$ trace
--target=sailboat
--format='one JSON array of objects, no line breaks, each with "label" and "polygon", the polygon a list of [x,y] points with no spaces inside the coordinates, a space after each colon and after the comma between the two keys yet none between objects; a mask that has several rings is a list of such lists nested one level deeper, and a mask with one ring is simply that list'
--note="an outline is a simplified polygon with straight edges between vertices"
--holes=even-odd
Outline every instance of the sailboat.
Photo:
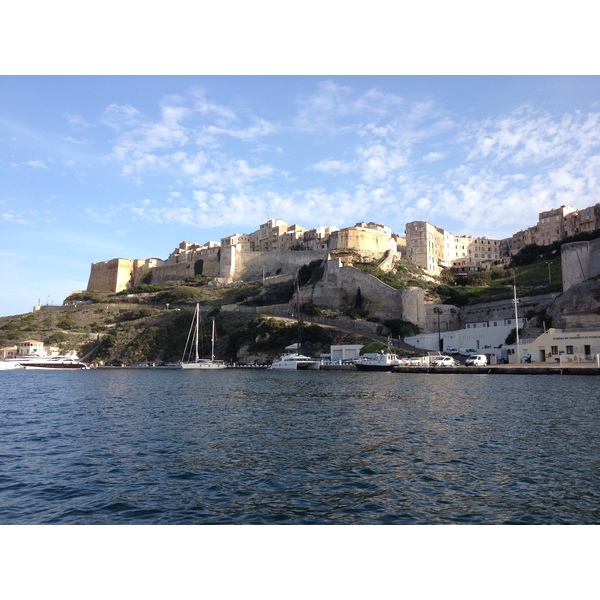
[{"label": "sailboat", "polygon": [[199,337],[200,315],[200,307],[197,303],[189,333],[180,367],[183,369],[225,369],[227,366],[223,360],[216,360],[214,353],[215,331],[215,322],[213,318],[212,322],[211,351],[211,359],[199,358]]},{"label": "sailboat", "polygon": [[[302,306],[299,291],[299,279],[297,275],[296,280],[296,298],[298,322],[300,342],[287,347],[286,350],[291,350],[288,354],[283,355],[277,360],[273,362],[269,368],[275,370],[283,369],[286,370],[319,370],[321,365],[319,360],[309,357],[299,351],[304,351],[305,334],[304,331],[304,323],[302,313]],[[291,351],[296,350],[296,352]]]}]

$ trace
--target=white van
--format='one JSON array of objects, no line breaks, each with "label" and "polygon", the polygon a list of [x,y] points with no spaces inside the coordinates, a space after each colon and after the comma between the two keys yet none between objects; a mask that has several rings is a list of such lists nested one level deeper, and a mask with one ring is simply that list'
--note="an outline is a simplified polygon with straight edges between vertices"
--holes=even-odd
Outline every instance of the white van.
[{"label": "white van", "polygon": [[478,354],[473,354],[468,357],[465,362],[465,366],[487,366],[487,356]]}]

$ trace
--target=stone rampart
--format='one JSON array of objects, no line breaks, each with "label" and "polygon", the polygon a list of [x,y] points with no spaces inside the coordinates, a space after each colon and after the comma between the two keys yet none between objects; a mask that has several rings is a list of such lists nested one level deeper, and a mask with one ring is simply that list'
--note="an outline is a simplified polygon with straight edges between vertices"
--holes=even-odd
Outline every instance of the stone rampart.
[{"label": "stone rampart", "polygon": [[351,227],[332,232],[329,242],[329,251],[334,254],[337,250],[345,252],[352,251],[366,258],[379,258],[390,249],[390,237],[384,233],[375,229],[355,227]]},{"label": "stone rampart", "polygon": [[[139,285],[146,282],[146,278],[151,275],[150,283],[161,283],[194,277],[195,273],[195,262],[168,262],[160,261],[160,263],[153,266],[143,265],[136,269],[133,278],[133,285]],[[219,262],[217,257],[209,257],[202,260],[202,275],[209,277],[217,277],[219,274]]]},{"label": "stone rampart", "polygon": [[358,307],[369,311],[369,316],[384,319],[403,319],[422,327],[426,324],[426,316],[424,308],[424,291],[420,288],[406,288],[397,290],[385,284],[376,278],[353,267],[347,267],[341,266],[341,260],[328,260],[323,278],[313,286],[302,291],[303,302],[311,302],[321,307],[325,307],[337,310],[343,310],[356,307],[359,288],[362,305]]},{"label": "stone rampart", "polygon": [[234,249],[235,261],[235,267],[232,274],[232,280],[254,281],[261,280],[263,276],[267,278],[282,275],[293,275],[303,266],[317,260],[324,260],[328,257],[326,250],[303,251],[261,252],[240,252]]},{"label": "stone rampart", "polygon": [[561,254],[563,281],[563,292],[566,292],[569,288],[586,280],[600,275],[600,239],[595,240],[563,244],[561,248]]},{"label": "stone rampart", "polygon": [[87,291],[97,291],[118,292],[123,290],[130,286],[132,281],[133,265],[133,260],[118,258],[98,263],[92,263],[91,268],[90,277],[88,282]]}]

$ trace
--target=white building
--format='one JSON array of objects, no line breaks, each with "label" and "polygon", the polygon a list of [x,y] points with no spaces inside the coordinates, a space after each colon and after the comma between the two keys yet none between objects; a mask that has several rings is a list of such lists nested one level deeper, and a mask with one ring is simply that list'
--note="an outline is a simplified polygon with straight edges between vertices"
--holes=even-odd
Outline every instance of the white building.
[{"label": "white building", "polygon": [[353,360],[359,358],[360,354],[360,350],[362,349],[363,345],[332,345],[330,348],[330,358],[331,362],[339,362],[345,360]]},{"label": "white building", "polygon": [[[404,338],[405,343],[425,350],[438,351],[438,334],[442,341],[442,353],[447,347],[464,348],[469,348],[487,353],[493,353],[500,357],[501,351],[492,352],[492,349],[496,349],[505,344],[506,338],[515,327],[516,321],[514,317],[512,318],[498,319],[486,321],[467,323],[463,329],[445,332],[423,333],[413,336]],[[519,317],[519,329],[523,328],[526,321],[525,317]]]},{"label": "white building", "polygon": [[26,340],[22,342],[18,342],[17,347],[17,351],[18,355],[23,356],[35,355],[40,356],[45,356],[46,353],[43,342],[35,340]]},{"label": "white building", "polygon": [[530,355],[533,362],[548,362],[564,364],[592,363],[596,365],[600,357],[600,331],[584,330],[564,330],[551,328],[536,339],[525,344],[521,344],[521,352],[523,356]]}]

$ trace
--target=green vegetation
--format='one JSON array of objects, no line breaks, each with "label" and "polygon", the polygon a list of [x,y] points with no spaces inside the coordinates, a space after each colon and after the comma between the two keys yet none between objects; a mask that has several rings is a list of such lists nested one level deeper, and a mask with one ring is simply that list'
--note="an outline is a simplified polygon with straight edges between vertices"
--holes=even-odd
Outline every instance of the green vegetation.
[{"label": "green vegetation", "polygon": [[421,328],[411,322],[398,319],[385,320],[384,325],[389,328],[392,335],[394,337],[402,338],[417,335],[421,332]]},{"label": "green vegetation", "polygon": [[[506,337],[505,342],[506,345],[511,345],[515,343],[516,342],[517,330],[516,328],[513,328]],[[519,335],[521,334],[522,330],[523,329],[519,329]]]},{"label": "green vegetation", "polygon": [[379,267],[380,261],[375,261],[356,263],[354,266],[362,271],[379,279],[384,283],[395,289],[401,289],[405,287],[421,287],[426,289],[433,285],[428,281],[428,277],[422,269],[406,258],[396,260],[393,269],[388,272],[383,272]]}]

